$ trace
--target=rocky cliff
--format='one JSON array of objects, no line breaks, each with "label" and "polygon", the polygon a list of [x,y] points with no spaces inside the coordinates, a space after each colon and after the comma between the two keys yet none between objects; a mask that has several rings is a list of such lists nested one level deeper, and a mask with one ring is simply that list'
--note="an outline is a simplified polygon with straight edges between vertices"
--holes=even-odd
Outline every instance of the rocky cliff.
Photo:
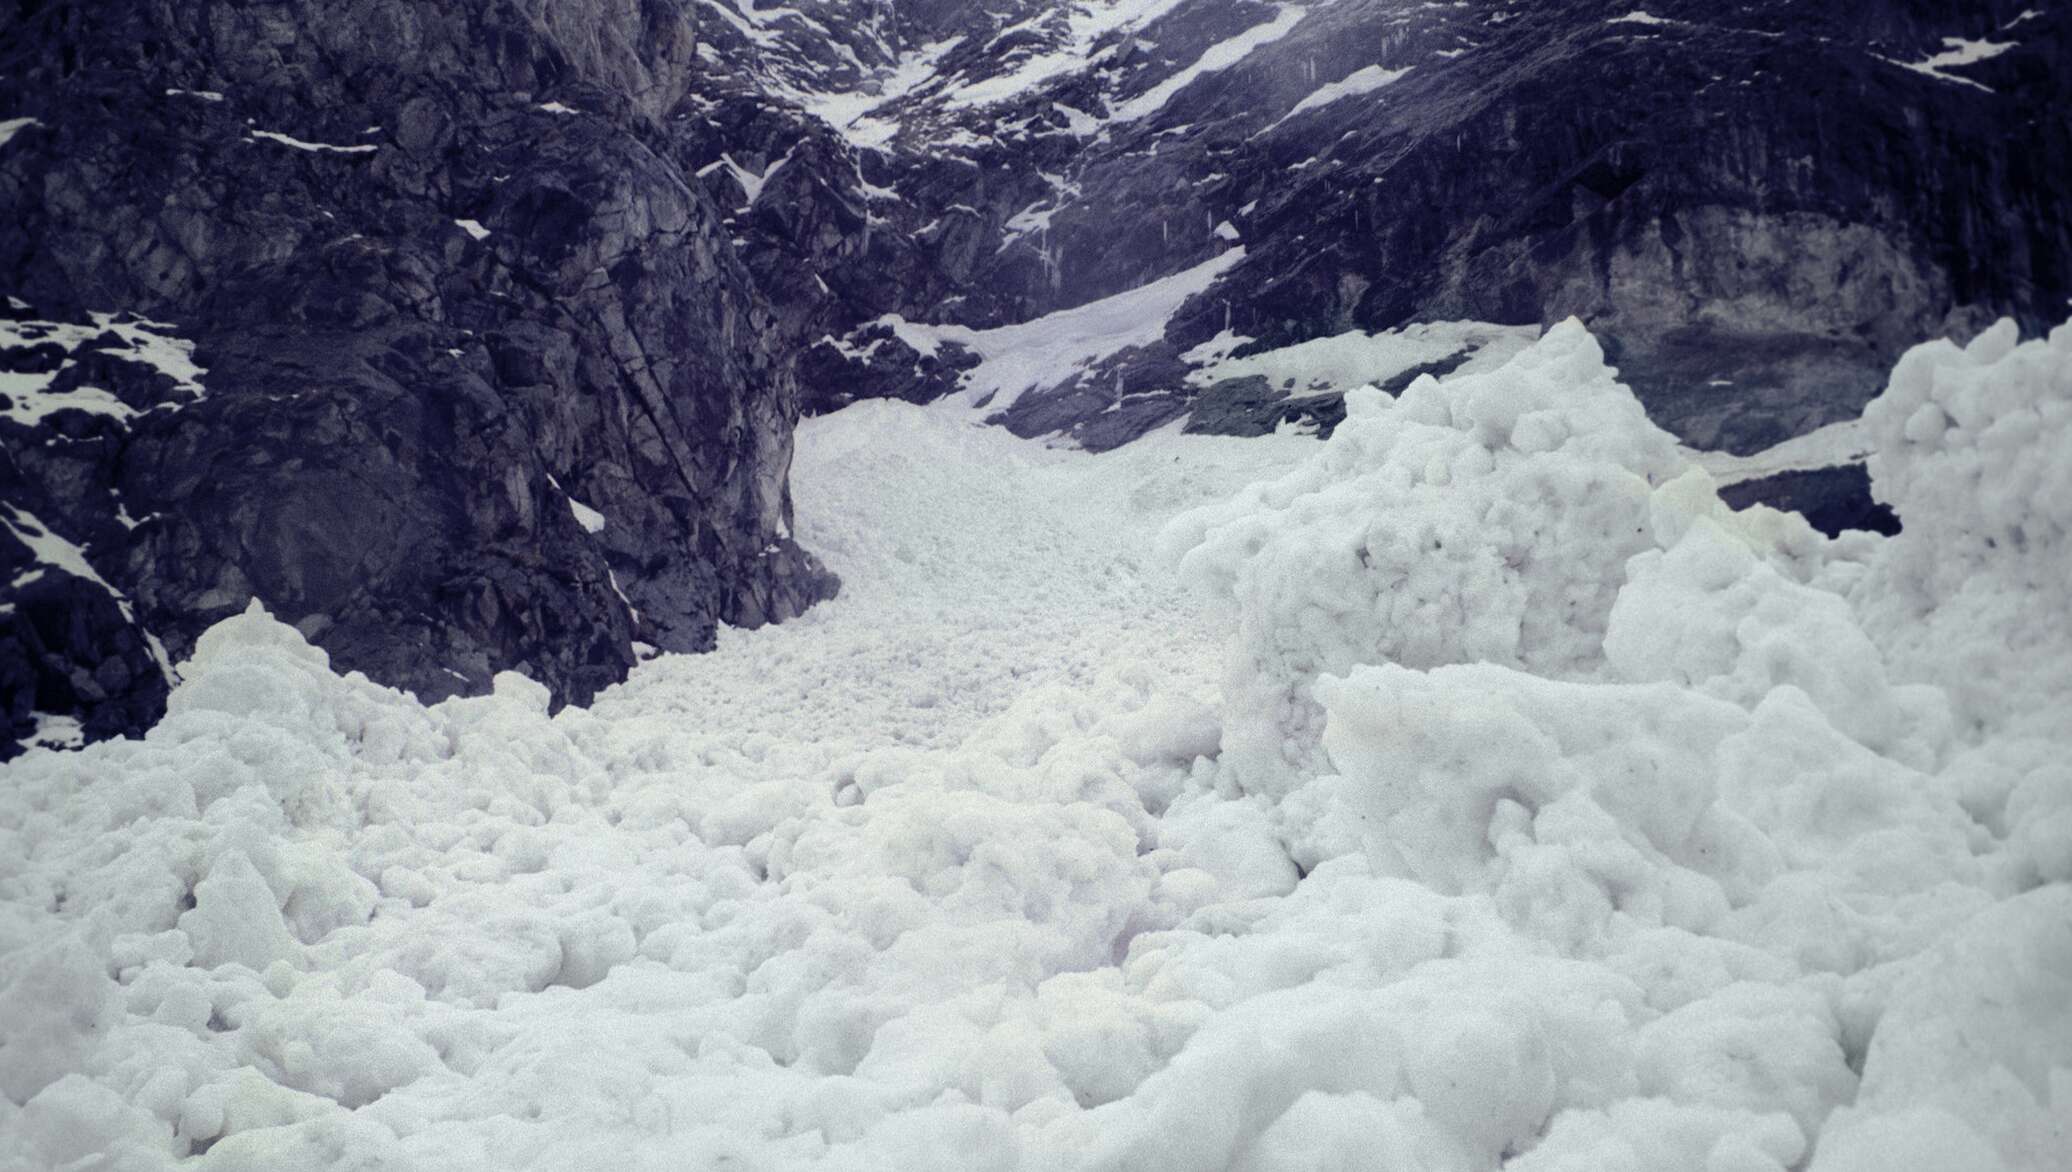
[{"label": "rocky cliff", "polygon": [[6,18],[0,184],[0,281],[8,294],[0,561],[14,588],[0,623],[0,685],[17,735],[34,711],[78,714],[89,737],[138,728],[163,698],[163,666],[182,657],[202,628],[258,597],[349,666],[430,697],[484,687],[495,670],[521,669],[573,701],[624,675],[639,643],[682,651],[710,646],[716,622],[752,624],[793,614],[832,589],[830,577],[789,540],[786,471],[798,395],[791,364],[715,207],[682,169],[670,125],[695,76],[693,25],[677,4],[645,0],[439,4],[303,2],[22,5]]},{"label": "rocky cliff", "polygon": [[[1749,451],[1856,412],[1904,344],[2008,315],[2041,327],[2072,297],[2072,80],[2062,67],[2072,13],[2001,0],[1871,0],[1843,9],[1809,0],[1508,0],[991,0],[514,0],[96,4],[47,0],[0,11],[0,436],[0,570],[12,584],[0,616],[0,700],[17,737],[42,713],[74,713],[91,737],[141,728],[163,702],[165,672],[204,626],[258,596],[348,666],[436,698],[515,667],[577,701],[623,674],[638,647],[707,647],[715,625],[786,618],[834,587],[788,536],[786,468],[795,416],[868,396],[963,397],[982,419],[1100,449],[1166,424],[1249,434],[1289,421],[1330,428],[1345,384],[1459,370],[1570,314],[1587,321],[1658,420],[1694,446]],[[1777,499],[1845,519],[1855,476],[1780,484]]]}]

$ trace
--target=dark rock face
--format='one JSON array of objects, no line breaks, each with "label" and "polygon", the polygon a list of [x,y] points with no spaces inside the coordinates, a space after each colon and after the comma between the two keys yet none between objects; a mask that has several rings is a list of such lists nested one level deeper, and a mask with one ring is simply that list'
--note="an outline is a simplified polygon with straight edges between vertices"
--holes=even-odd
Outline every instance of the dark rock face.
[{"label": "dark rock face", "polygon": [[1888,535],[1900,532],[1900,520],[1891,508],[1873,497],[1867,468],[1861,463],[1824,468],[1790,471],[1722,486],[1718,492],[1722,500],[1737,509],[1760,503],[1801,513],[1815,528],[1833,537],[1846,530],[1865,530]]},{"label": "dark rock face", "polygon": [[[17,591],[0,661],[17,736],[28,708],[79,698],[97,735],[147,724],[165,680],[137,663],[146,631],[177,661],[203,628],[257,597],[349,666],[431,698],[484,687],[494,670],[521,669],[577,702],[624,675],[637,640],[675,651],[709,648],[717,621],[752,625],[789,616],[832,591],[832,579],[789,539],[788,456],[798,397],[795,372],[714,207],[674,160],[667,120],[687,96],[695,39],[681,9],[657,0],[432,6],[385,1],[310,3],[46,4],[8,18],[0,110],[28,119],[0,149],[0,273],[17,315],[51,324],[16,328],[7,362],[58,373],[49,383],[10,382],[0,492],[80,551],[107,588],[75,575],[33,600]],[[120,310],[149,316],[157,346],[202,368],[178,391],[160,363],[109,359],[88,315]],[[97,410],[65,382],[112,387],[128,411]],[[116,699],[96,699],[67,681],[83,669]]]}]

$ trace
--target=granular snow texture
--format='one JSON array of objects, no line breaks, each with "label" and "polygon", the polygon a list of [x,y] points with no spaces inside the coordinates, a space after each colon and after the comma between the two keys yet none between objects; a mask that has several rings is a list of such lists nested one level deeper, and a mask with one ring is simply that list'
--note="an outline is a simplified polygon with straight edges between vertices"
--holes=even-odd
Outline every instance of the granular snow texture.
[{"label": "granular snow texture", "polygon": [[802,426],[796,469],[800,537],[845,577],[844,596],[785,626],[724,633],[713,655],[654,659],[588,709],[548,715],[545,689],[505,674],[491,696],[427,706],[348,674],[257,607],[204,637],[161,724],[143,740],[27,754],[0,771],[0,1168],[415,1169],[1424,1169],[1893,1172],[2065,1168],[2072,1102],[2072,326],[2023,344],[2010,328],[1910,352],[1864,420],[1875,489],[1905,520],[1900,536],[1826,539],[1784,513],[1728,510],[1570,322],[1499,367],[1414,384],[1397,400],[1359,390],[1330,442],[1157,435],[1105,456],[1047,449],[942,411],[874,401]]}]

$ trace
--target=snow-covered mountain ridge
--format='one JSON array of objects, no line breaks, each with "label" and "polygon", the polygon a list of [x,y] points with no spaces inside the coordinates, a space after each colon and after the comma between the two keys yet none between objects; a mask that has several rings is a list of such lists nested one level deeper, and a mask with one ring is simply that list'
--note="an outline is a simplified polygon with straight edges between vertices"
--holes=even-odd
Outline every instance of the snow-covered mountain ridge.
[{"label": "snow-covered mountain ridge", "polygon": [[[1091,3],[1001,14],[995,27],[907,50],[891,96],[829,115],[860,146],[868,183],[912,206],[912,230],[958,281],[895,309],[908,317],[980,326],[1023,320],[1141,286],[1243,244],[1245,262],[1172,324],[1167,339],[1025,404],[1006,421],[1027,435],[1064,428],[1100,447],[1187,412],[1185,352],[1223,332],[1260,349],[1423,321],[1551,322],[1576,313],[1600,332],[1651,411],[1690,441],[1747,451],[1854,413],[1906,344],[2013,314],[2040,330],[2062,302],[2067,227],[2049,194],[2064,185],[2030,143],[2060,131],[2062,18],[2016,6],[1655,5],[1656,10],[1572,3],[1419,5],[1338,3]],[[1126,424],[1087,421],[1125,399]]]}]

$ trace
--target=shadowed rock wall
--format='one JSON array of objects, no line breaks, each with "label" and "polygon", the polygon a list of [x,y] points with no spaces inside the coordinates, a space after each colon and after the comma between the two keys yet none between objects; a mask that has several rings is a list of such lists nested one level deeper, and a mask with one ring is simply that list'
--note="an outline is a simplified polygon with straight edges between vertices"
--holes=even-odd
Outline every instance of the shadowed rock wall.
[{"label": "shadowed rock wall", "polygon": [[[135,729],[152,714],[148,634],[176,662],[204,627],[257,597],[348,666],[432,698],[485,687],[495,670],[522,669],[573,702],[624,676],[638,641],[674,651],[709,648],[717,621],[748,625],[787,617],[832,591],[832,579],[790,540],[787,471],[798,394],[792,370],[711,203],[672,160],[668,117],[685,96],[696,44],[687,17],[664,0],[427,4],[398,0],[23,5],[5,16],[0,110],[21,123],[0,152],[0,290],[12,295],[6,365],[48,382],[11,382],[0,496],[23,514],[0,540],[10,579],[45,578],[76,604],[0,614],[0,682],[17,735],[30,710],[81,712],[92,736]],[[20,529],[39,526],[81,553],[99,584],[37,555]],[[142,318],[156,348],[139,350],[105,328]],[[69,383],[113,394],[124,408],[103,410]],[[186,387],[166,372],[184,360],[199,368]]]}]

